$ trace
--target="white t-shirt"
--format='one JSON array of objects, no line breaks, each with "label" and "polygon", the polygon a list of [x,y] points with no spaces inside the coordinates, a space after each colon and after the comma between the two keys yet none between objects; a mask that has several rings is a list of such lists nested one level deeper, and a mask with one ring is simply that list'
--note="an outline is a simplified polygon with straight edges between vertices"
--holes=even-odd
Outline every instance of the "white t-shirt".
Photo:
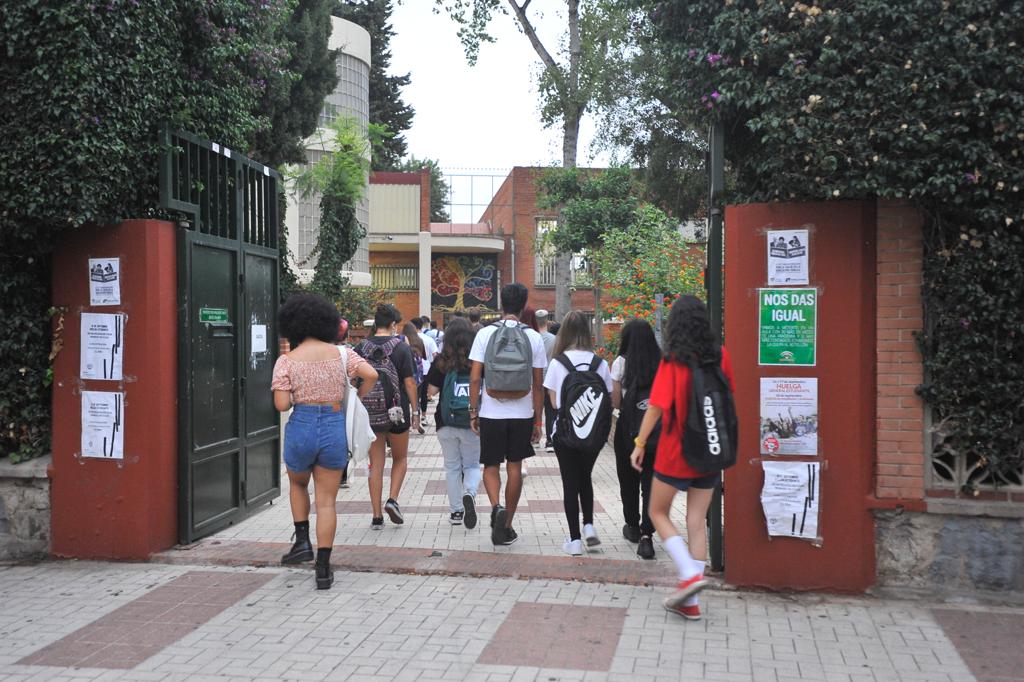
[{"label": "white t-shirt", "polygon": [[[612,379],[621,383],[622,385],[625,369],[625,359],[621,356],[617,356],[611,366],[610,374]],[[623,385],[621,389],[621,392],[624,397],[625,394],[625,386]]]},{"label": "white t-shirt", "polygon": [[434,339],[422,332],[417,333],[424,345],[426,356],[423,361],[423,370],[424,376],[428,373],[435,356],[438,352],[438,346]]},{"label": "white t-shirt", "polygon": [[[557,360],[552,360],[547,371],[543,387],[555,391],[554,408],[560,409],[560,396],[562,385],[569,373],[567,369]],[[594,352],[579,350],[568,350],[564,353],[579,370],[588,369],[594,357]],[[612,390],[612,376],[606,361],[602,359],[596,372],[604,381],[610,394]]]},{"label": "white t-shirt", "polygon": [[[518,399],[510,400],[498,400],[492,397],[484,389],[482,393],[479,414],[480,418],[495,419],[524,419],[534,417],[532,393]],[[490,324],[481,328],[476,335],[469,356],[470,361],[484,363],[489,340],[497,330],[496,324]],[[530,327],[523,330],[531,344],[534,369],[544,369],[547,365],[547,359],[541,335]],[[505,325],[512,326],[519,323],[513,320],[506,320]],[[482,383],[486,384],[486,376]]]}]

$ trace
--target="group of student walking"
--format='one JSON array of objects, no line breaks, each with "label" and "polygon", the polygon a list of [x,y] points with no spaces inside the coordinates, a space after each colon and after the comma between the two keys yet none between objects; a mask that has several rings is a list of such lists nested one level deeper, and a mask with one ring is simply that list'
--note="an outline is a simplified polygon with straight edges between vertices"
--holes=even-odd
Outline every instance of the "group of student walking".
[{"label": "group of student walking", "polygon": [[[438,396],[434,419],[444,459],[451,522],[473,530],[478,521],[476,497],[481,478],[490,504],[490,537],[493,545],[511,545],[519,538],[514,523],[523,488],[524,464],[544,438],[558,460],[568,532],[562,551],[573,557],[602,542],[594,522],[593,468],[611,430],[613,409],[619,414],[613,442],[625,523],[622,532],[644,560],[656,557],[652,536],[656,531],[680,574],[677,589],[664,600],[666,608],[689,619],[701,618],[697,594],[705,586],[706,514],[726,460],[721,454],[735,443],[735,421],[731,406],[732,372],[728,354],[713,335],[704,304],[693,296],[679,297],[672,306],[662,348],[646,320],[631,320],[622,327],[619,354],[611,366],[595,353],[589,320],[577,310],[566,315],[554,336],[548,329],[546,314],[537,316],[536,329],[522,322],[529,291],[515,282],[501,288],[502,319],[480,327],[458,316],[443,329],[424,334],[422,319],[398,332],[401,315],[391,304],[377,307],[371,335],[350,351],[338,345],[339,318],[333,304],[313,294],[295,294],[280,309],[280,329],[292,347],[276,364],[272,386],[277,410],[293,410],[285,430],[284,457],[288,473],[296,541],[282,563],[291,564],[316,560],[316,587],[328,589],[334,580],[329,561],[336,527],[335,499],[354,436],[354,419],[368,422],[371,528],[383,528],[385,513],[395,525],[405,522],[397,501],[406,472],[410,428],[421,431],[428,398]],[[678,492],[687,493],[687,545],[670,518],[671,503]],[[308,483],[312,477],[317,512],[315,556],[310,538]],[[382,503],[386,446],[392,458],[389,497]],[[504,501],[502,505],[501,464],[505,465]]]}]

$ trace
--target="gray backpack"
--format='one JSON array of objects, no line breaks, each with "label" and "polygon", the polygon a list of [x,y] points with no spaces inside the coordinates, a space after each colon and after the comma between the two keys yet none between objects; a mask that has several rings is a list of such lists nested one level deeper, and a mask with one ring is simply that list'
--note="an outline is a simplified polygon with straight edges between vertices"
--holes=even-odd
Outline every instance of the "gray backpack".
[{"label": "gray backpack", "polygon": [[525,331],[529,327],[520,323],[514,326],[508,326],[502,320],[494,324],[498,327],[489,340],[485,354],[484,367],[485,389],[492,398],[503,400],[522,398],[531,392],[533,381],[533,348]]}]

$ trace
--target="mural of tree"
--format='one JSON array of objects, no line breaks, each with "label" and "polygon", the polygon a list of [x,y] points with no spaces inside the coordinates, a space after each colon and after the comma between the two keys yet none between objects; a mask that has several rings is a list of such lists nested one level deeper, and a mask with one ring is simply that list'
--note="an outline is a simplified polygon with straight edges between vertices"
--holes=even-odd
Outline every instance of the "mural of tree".
[{"label": "mural of tree", "polygon": [[433,296],[432,305],[434,309],[445,311],[456,311],[474,307],[484,307],[492,309],[496,307],[495,295],[497,267],[495,256],[478,256],[438,255],[433,258],[431,272],[432,292]]}]

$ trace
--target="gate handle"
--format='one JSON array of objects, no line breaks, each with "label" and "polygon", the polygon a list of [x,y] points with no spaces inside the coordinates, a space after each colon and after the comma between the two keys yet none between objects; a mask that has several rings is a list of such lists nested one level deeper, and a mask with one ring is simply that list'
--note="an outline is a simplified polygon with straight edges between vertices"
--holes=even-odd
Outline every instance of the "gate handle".
[{"label": "gate handle", "polygon": [[233,330],[234,324],[230,322],[208,322],[207,324],[210,331],[210,336],[214,338],[233,338],[234,334]]}]

